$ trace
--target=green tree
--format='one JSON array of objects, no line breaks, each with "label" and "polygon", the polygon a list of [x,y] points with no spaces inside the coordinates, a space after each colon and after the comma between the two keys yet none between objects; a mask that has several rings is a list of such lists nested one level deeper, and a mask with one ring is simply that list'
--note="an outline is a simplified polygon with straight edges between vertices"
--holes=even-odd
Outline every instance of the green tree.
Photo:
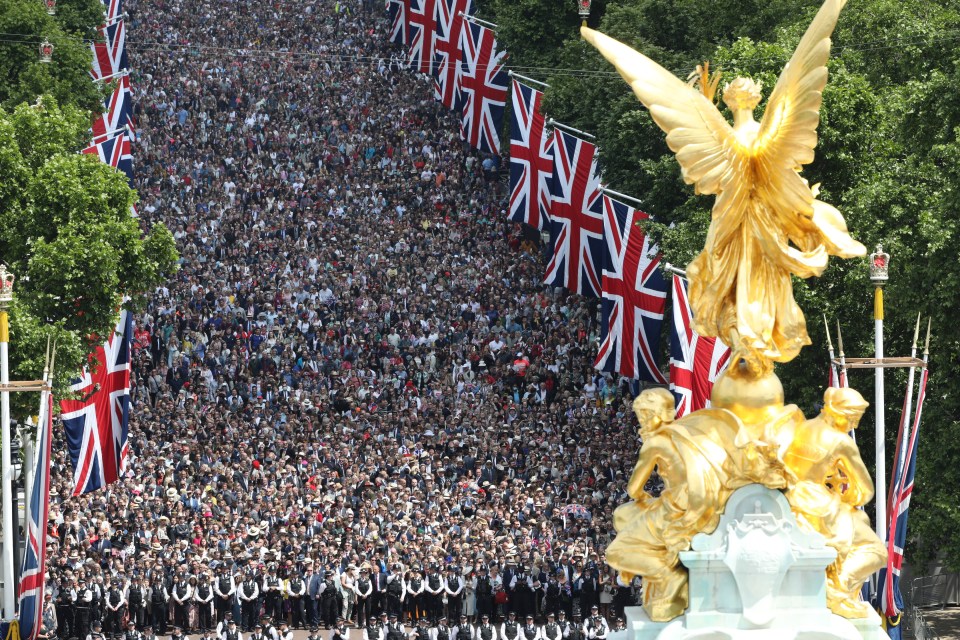
[{"label": "green tree", "polygon": [[[89,41],[96,33],[96,27],[104,18],[99,0],[64,0],[55,16],[48,15],[44,4],[38,0],[0,0],[0,50],[0,105],[10,108],[22,102],[34,103],[41,94],[51,94],[63,105],[71,104],[79,106],[89,113],[100,109],[107,89],[90,81],[89,70],[93,61]],[[54,45],[53,60],[49,63],[40,62],[39,45],[45,39]]]},{"label": "green tree", "polygon": [[35,379],[41,373],[47,335],[58,339],[57,385],[62,390],[84,362],[85,353],[111,331],[121,304],[135,308],[143,304],[145,294],[176,269],[177,255],[171,233],[162,225],[155,225],[144,234],[130,210],[136,198],[124,175],[92,156],[75,153],[86,131],[86,119],[77,107],[60,107],[52,97],[45,97],[36,105],[20,104],[11,114],[0,109],[0,206],[4,212],[4,225],[0,226],[0,257],[19,278],[15,288],[17,302],[11,314],[12,368],[14,379]]},{"label": "green tree", "polygon": [[[816,160],[804,169],[805,178],[822,185],[821,198],[841,209],[854,235],[871,249],[879,241],[894,256],[886,298],[886,353],[908,354],[917,312],[933,318],[932,374],[925,412],[908,556],[917,564],[941,552],[952,567],[960,569],[960,443],[960,396],[949,383],[960,375],[960,323],[956,322],[960,264],[956,258],[960,220],[955,205],[960,188],[960,53],[953,45],[960,30],[960,6],[949,0],[858,0],[847,5],[835,30],[829,82],[824,93]],[[676,161],[663,142],[663,135],[612,68],[578,38],[575,3],[523,0],[523,11],[493,3],[492,18],[516,68],[536,68],[536,78],[550,82],[544,105],[550,117],[596,134],[605,184],[641,199],[656,221],[648,225],[669,261],[682,266],[702,248],[713,202],[683,184]],[[820,4],[819,0],[624,0],[615,4],[595,2],[591,24],[653,58],[682,78],[706,57],[730,80],[741,74],[763,81],[767,96]],[[827,365],[822,313],[841,322],[847,356],[865,356],[873,354],[872,292],[864,260],[833,260],[823,277],[794,283],[796,296],[806,315],[813,344],[793,362],[777,368],[789,400],[812,414],[821,400]],[[887,458],[892,456],[906,373],[887,371]],[[873,419],[869,412],[858,437],[867,464],[873,464]],[[873,374],[854,371],[850,381],[868,398],[873,398]]]}]

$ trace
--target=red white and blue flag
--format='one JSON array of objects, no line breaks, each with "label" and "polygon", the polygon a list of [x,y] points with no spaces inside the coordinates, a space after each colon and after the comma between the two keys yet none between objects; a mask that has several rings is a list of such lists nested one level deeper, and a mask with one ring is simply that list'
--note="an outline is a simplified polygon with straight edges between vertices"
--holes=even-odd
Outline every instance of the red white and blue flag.
[{"label": "red white and blue flag", "polygon": [[410,0],[389,0],[387,7],[388,17],[391,23],[390,36],[390,41],[395,44],[406,45],[409,26],[407,20]]},{"label": "red white and blue flag", "polygon": [[929,371],[925,366],[922,371],[913,426],[908,438],[901,438],[897,448],[897,460],[901,460],[901,454],[905,455],[903,464],[899,469],[893,489],[893,499],[890,514],[887,548],[888,556],[886,568],[880,571],[877,591],[880,600],[879,607],[887,618],[888,633],[894,629],[899,634],[899,618],[904,606],[899,585],[907,537],[907,524],[912,493],[914,485],[922,410],[925,398]]},{"label": "red white and blue flag", "polygon": [[26,539],[19,590],[19,613],[20,637],[24,640],[35,640],[41,628],[44,602],[46,537],[49,512],[50,486],[50,468],[52,433],[52,419],[53,409],[51,392],[44,392],[46,418],[38,427],[36,446],[37,453],[33,484],[29,498],[30,510],[26,530]]},{"label": "red white and blue flag", "polygon": [[96,42],[92,43],[93,55],[93,65],[90,73],[94,80],[101,80],[115,75],[129,68],[125,44],[125,21],[121,19],[106,26],[99,27],[99,31],[103,38],[104,42]]},{"label": "red white and blue flag", "polygon": [[512,113],[510,123],[510,187],[511,191],[508,218],[515,222],[521,222],[541,230],[549,223],[550,189],[553,167],[553,135],[547,131],[544,117],[541,111],[542,93],[523,84],[514,79],[512,83]]},{"label": "red white and blue flag", "polygon": [[94,137],[93,142],[99,142],[104,140],[117,130],[127,127],[133,138],[133,118],[132,95],[129,76],[124,75],[118,78],[117,85],[110,97],[105,104],[106,111],[94,121],[92,128]]},{"label": "red white and blue flag", "polygon": [[121,171],[127,176],[129,185],[133,187],[134,176],[130,134],[125,130],[121,130],[112,134],[101,141],[83,149],[81,153],[98,156],[102,162]]},{"label": "red white and blue flag", "polygon": [[128,431],[130,404],[132,317],[129,311],[123,310],[112,336],[91,355],[91,366],[81,374],[81,379],[69,388],[82,396],[80,400],[62,400],[60,404],[68,448],[74,470],[74,496],[100,489],[117,480],[124,470],[128,451]]},{"label": "red white and blue flag", "polygon": [[450,109],[461,111],[463,105],[458,103],[462,58],[461,39],[465,23],[464,15],[474,15],[474,6],[472,0],[436,0],[437,21],[437,28],[433,69],[434,75],[435,98]]},{"label": "red white and blue flag", "polygon": [[717,338],[700,336],[693,330],[693,315],[689,302],[686,281],[675,274],[673,278],[673,322],[671,334],[670,388],[676,399],[676,417],[680,418],[690,413],[710,406],[710,396],[715,382],[728,365],[731,357],[730,349]]},{"label": "red white and blue flag", "polygon": [[414,70],[427,75],[432,75],[437,32],[437,22],[436,3],[440,0],[409,0],[409,4],[406,8],[406,20],[408,27],[407,41],[409,45],[409,64]]},{"label": "red white and blue flag", "polygon": [[502,129],[507,93],[508,75],[504,66],[507,53],[498,51],[494,32],[486,27],[468,21],[461,32],[462,66],[459,90],[462,107],[461,124],[461,139],[483,152],[500,154],[500,133]]},{"label": "red white and blue flag", "polygon": [[600,370],[618,373],[627,378],[665,384],[667,380],[660,371],[657,362],[661,329],[667,297],[667,283],[659,268],[661,259],[658,248],[644,233],[637,223],[648,218],[647,214],[605,195],[603,199],[604,219],[604,234],[608,245],[602,279],[602,301],[601,342],[594,366]]},{"label": "red white and blue flag", "polygon": [[596,159],[596,146],[558,129],[554,133],[553,156],[553,173],[550,184],[551,195],[550,220],[552,255],[548,263],[544,280],[545,284],[555,287],[563,287],[582,295],[597,298],[601,296],[601,281],[605,250],[602,194]]}]

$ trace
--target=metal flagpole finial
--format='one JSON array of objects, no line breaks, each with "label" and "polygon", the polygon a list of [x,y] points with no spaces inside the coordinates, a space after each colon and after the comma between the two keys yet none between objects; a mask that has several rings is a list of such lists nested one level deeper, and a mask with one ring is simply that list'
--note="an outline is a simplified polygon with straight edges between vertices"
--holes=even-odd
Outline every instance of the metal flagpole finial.
[{"label": "metal flagpole finial", "polygon": [[870,279],[874,285],[881,286],[887,282],[889,277],[888,272],[890,259],[890,255],[883,251],[882,243],[878,243],[875,252],[870,255]]},{"label": "metal flagpole finial", "polygon": [[915,331],[913,339],[912,348],[914,352],[916,351],[918,342],[921,320],[921,315],[918,311],[918,315],[915,327]]},{"label": "metal flagpole finial", "polygon": [[839,355],[842,359],[844,357],[844,353],[842,340],[842,336],[840,327],[839,320],[837,320],[838,344],[838,349]]},{"label": "metal flagpole finial", "polygon": [[827,341],[829,350],[832,352],[834,348],[832,342],[831,334],[829,328],[827,319],[826,314],[823,314],[823,318],[824,322]]},{"label": "metal flagpole finial", "polygon": [[929,350],[931,330],[932,318],[928,318],[928,323],[925,342],[924,355],[925,359],[929,354]]}]

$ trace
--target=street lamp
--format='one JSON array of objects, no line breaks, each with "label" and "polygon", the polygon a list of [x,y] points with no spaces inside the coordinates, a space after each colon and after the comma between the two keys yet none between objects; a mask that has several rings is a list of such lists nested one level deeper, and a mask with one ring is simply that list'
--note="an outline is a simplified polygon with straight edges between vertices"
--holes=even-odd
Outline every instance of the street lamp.
[{"label": "street lamp", "polygon": [[15,521],[12,503],[12,491],[13,471],[11,463],[11,430],[9,376],[9,324],[8,311],[13,300],[14,275],[8,272],[5,265],[0,262],[0,388],[0,467],[0,489],[3,493],[0,497],[2,534],[2,557],[0,563],[0,575],[4,585],[2,602],[3,606],[3,617],[10,620],[15,614],[15,595],[13,541],[13,529]]},{"label": "street lamp", "polygon": [[39,46],[40,62],[45,63],[50,63],[52,60],[52,55],[54,50],[54,46],[49,41],[45,39]]}]

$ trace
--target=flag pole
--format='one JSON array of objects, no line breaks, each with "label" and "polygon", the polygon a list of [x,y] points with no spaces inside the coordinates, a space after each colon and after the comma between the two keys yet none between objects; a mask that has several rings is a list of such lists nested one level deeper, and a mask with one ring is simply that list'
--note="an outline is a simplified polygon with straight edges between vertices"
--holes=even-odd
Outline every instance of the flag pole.
[{"label": "flag pole", "polygon": [[601,185],[600,191],[604,193],[615,197],[621,199],[630,201],[639,206],[644,206],[641,200],[613,190]]},{"label": "flag pole", "polygon": [[840,387],[840,380],[836,365],[834,363],[835,354],[826,314],[823,314],[823,319],[825,327],[825,331],[828,347],[828,355],[830,363],[830,370],[832,374],[831,383],[835,382]]},{"label": "flag pole", "polygon": [[[915,366],[910,366],[908,373],[908,382],[902,418],[899,426],[897,440],[897,459],[893,462],[895,463],[887,498],[888,512],[892,507],[895,486],[903,472],[907,454],[906,447],[900,447],[900,441],[910,443],[911,422],[913,391],[915,376]],[[911,358],[916,358],[921,318],[918,313],[911,350]]]},{"label": "flag pole", "polygon": [[[882,497],[887,495],[886,478],[884,369],[879,365],[875,370],[875,463],[876,473],[875,488],[876,516],[875,529],[880,541],[886,543],[888,526],[886,508],[886,502]],[[884,318],[883,287],[888,280],[889,255],[883,251],[882,245],[878,244],[875,252],[871,254],[869,267],[871,283],[874,287],[875,359],[879,364],[883,359],[883,322]]]},{"label": "flag pole", "polygon": [[493,23],[476,17],[465,13],[461,11],[457,15],[465,20],[485,26],[489,28],[495,29],[499,26]]},{"label": "flag pole", "polygon": [[663,264],[663,269],[671,273],[673,273],[685,278],[687,274],[686,275],[686,271],[681,269],[674,266],[670,263]]},{"label": "flag pole", "polygon": [[531,83],[536,84],[542,86],[546,88],[550,88],[550,85],[548,83],[536,80],[526,76],[521,75],[517,73],[512,70],[508,70],[508,75],[509,77],[518,79],[522,81]]},{"label": "flag pole", "polygon": [[5,265],[0,262],[0,384],[4,388],[0,394],[0,461],[0,482],[2,486],[2,557],[0,577],[3,581],[3,619],[13,619],[15,615],[15,597],[17,589],[14,580],[14,567],[13,528],[15,521],[12,504],[13,474],[11,455],[9,368],[8,354],[9,340],[9,323],[8,310],[13,299],[13,274],[8,272]]},{"label": "flag pole", "polygon": [[548,118],[546,122],[547,125],[559,128],[575,134],[581,135],[590,139],[595,139],[595,136],[583,131],[558,122],[552,118]]},{"label": "flag pole", "polygon": [[842,389],[848,386],[847,382],[846,361],[842,340],[842,335],[840,325],[838,319],[837,324],[838,337],[839,363],[838,383]]}]

